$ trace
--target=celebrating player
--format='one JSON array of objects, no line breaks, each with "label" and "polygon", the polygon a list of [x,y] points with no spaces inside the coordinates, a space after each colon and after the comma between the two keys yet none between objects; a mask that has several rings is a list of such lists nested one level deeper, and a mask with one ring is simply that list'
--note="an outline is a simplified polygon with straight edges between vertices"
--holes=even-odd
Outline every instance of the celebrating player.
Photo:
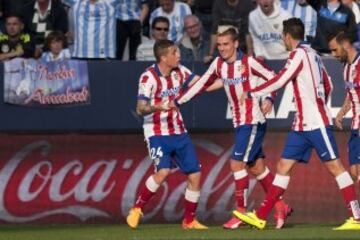
[{"label": "celebrating player", "polygon": [[[237,29],[231,26],[222,26],[218,28],[217,41],[217,46],[221,57],[217,57],[213,62],[205,74],[176,100],[177,104],[183,104],[204,90],[209,83],[215,82],[209,87],[213,89],[224,87],[229,102],[231,106],[233,118],[233,124],[236,130],[235,145],[230,162],[230,167],[233,173],[235,184],[235,196],[237,203],[237,210],[241,212],[246,212],[247,193],[249,186],[249,178],[246,167],[257,178],[266,192],[269,190],[274,177],[265,165],[263,160],[264,156],[262,149],[262,143],[265,135],[266,127],[266,123],[265,114],[271,111],[273,99],[271,95],[268,95],[261,105],[259,98],[248,99],[244,104],[240,104],[239,99],[243,91],[247,91],[259,84],[258,79],[268,80],[274,76],[273,72],[269,70],[261,63],[254,58],[237,51],[239,45]],[[275,217],[277,221],[277,228],[282,228],[286,217],[291,213],[292,209],[281,200],[276,203],[276,212]],[[244,224],[238,218],[233,217],[222,226],[226,229],[234,229]]]},{"label": "celebrating player", "polygon": [[271,188],[261,206],[256,212],[243,213],[238,211],[234,211],[234,215],[245,222],[260,229],[264,228],[266,224],[266,220],[275,203],[281,195],[283,195],[288,186],[291,170],[296,162],[308,162],[313,148],[315,149],[319,157],[323,162],[331,174],[334,176],[344,198],[350,217],[344,224],[333,230],[345,230],[360,229],[360,211],[358,202],[356,199],[354,183],[350,175],[344,168],[341,162],[338,158],[338,151],[331,127],[332,119],[326,104],[332,88],[331,82],[320,57],[308,44],[302,41],[304,38],[304,26],[300,19],[296,18],[292,18],[283,22],[283,39],[288,50],[291,51],[289,58],[285,66],[274,78],[242,95],[240,101],[262,96],[279,89],[291,81],[293,85],[296,107],[297,111],[295,117],[292,130],[288,136],[282,158],[278,163],[277,172]]},{"label": "celebrating player", "polygon": [[335,120],[335,125],[341,129],[342,129],[342,120],[349,110],[352,109],[352,113],[351,136],[348,144],[348,148],[350,167],[350,173],[354,181],[360,183],[360,139],[359,135],[360,115],[360,56],[356,49],[352,46],[352,38],[348,33],[342,32],[334,36],[330,37],[329,47],[333,56],[345,64],[344,71],[344,77],[347,93],[342,107],[338,113]]},{"label": "celebrating player", "polygon": [[195,153],[195,149],[186,131],[180,111],[176,108],[170,109],[169,102],[175,99],[181,89],[188,86],[195,77],[188,69],[181,65],[179,65],[180,55],[178,47],[171,40],[158,40],[154,46],[154,52],[157,63],[147,69],[140,77],[137,107],[137,113],[145,118],[143,125],[145,138],[148,144],[150,157],[154,162],[156,172],[147,179],[146,183],[135,204],[130,210],[127,220],[128,225],[132,228],[136,228],[142,215],[142,210],[145,205],[156,192],[169,175],[174,161],[183,173],[187,175],[188,179],[188,183],[185,192],[185,212],[182,227],[185,229],[207,229],[207,227],[197,221],[194,217],[200,194],[200,169],[199,162]]}]

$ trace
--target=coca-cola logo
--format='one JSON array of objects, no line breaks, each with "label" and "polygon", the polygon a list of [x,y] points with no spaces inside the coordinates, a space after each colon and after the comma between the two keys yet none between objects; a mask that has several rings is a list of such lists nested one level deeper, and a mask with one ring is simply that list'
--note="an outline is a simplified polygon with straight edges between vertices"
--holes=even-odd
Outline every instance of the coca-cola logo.
[{"label": "coca-cola logo", "polygon": [[[135,201],[142,184],[152,172],[152,163],[146,155],[140,162],[133,159],[120,160],[116,159],[108,160],[98,160],[87,163],[86,159],[76,159],[60,162],[55,162],[51,159],[52,155],[52,145],[47,141],[40,139],[24,146],[11,157],[0,170],[0,181],[4,184],[0,184],[0,220],[8,222],[29,222],[59,215],[70,215],[81,221],[85,221],[91,218],[103,218],[107,219],[114,218],[114,214],[107,209],[100,206],[109,204],[109,198],[120,203],[112,202],[111,204],[120,206],[121,217],[125,217]],[[204,212],[203,218],[222,218],[227,212],[226,207],[232,206],[232,194],[235,186],[229,183],[232,179],[232,175],[228,169],[227,163],[231,153],[231,149],[227,150],[220,146],[206,140],[199,140],[194,142],[200,150],[211,157],[214,164],[203,164],[203,183],[202,194],[198,210]],[[186,177],[174,184],[164,183],[161,188],[151,210],[146,213],[145,220],[151,219],[157,215],[161,215],[164,220],[171,221],[177,221],[183,214],[183,208],[178,206],[183,200],[183,195],[186,184]],[[111,176],[124,176],[124,171],[128,171],[129,176],[124,182],[119,178],[112,178]],[[220,189],[225,189],[221,194],[212,199]],[[26,210],[18,211],[18,205],[25,206]],[[174,175],[179,174],[174,169]],[[43,207],[42,202],[46,203]]]},{"label": "coca-cola logo", "polygon": [[[40,150],[45,159],[49,154],[51,150],[51,145],[46,141],[37,141],[25,146],[12,157],[0,171],[0,204],[0,219],[9,222],[27,222],[54,215],[61,214],[69,214],[75,216],[83,222],[91,217],[109,217],[109,214],[100,209],[89,206],[85,206],[80,203],[90,200],[96,202],[100,202],[109,195],[115,186],[115,182],[108,183],[110,176],[113,172],[117,163],[116,160],[109,161],[101,160],[97,161],[85,170],[83,162],[78,160],[69,161],[55,173],[51,161],[44,159],[39,159],[37,163],[28,170],[18,184],[16,193],[19,201],[25,204],[38,198],[40,194],[45,192],[48,198],[53,202],[61,202],[65,201],[71,197],[75,199],[76,204],[70,206],[47,210],[27,216],[17,216],[13,214],[6,208],[5,199],[7,187],[9,187],[9,183],[28,156],[32,151]],[[78,182],[75,183],[71,189],[65,192],[61,192],[62,186],[65,182],[65,178],[70,175],[75,176],[81,176]],[[103,169],[100,176],[90,189],[90,183],[95,174],[101,168]]]},{"label": "coca-cola logo", "polygon": [[[13,135],[0,138],[0,182],[0,222],[24,223],[28,222],[45,223],[59,223],[94,222],[111,223],[124,221],[128,211],[133,205],[148,176],[153,173],[153,165],[149,158],[141,135],[82,135],[70,136],[64,135],[31,136]],[[232,150],[232,141],[226,134],[220,135],[200,135],[205,138],[194,141],[202,167],[202,184],[200,202],[197,210],[198,216],[202,221],[222,222],[228,218],[235,204],[233,193],[234,189],[233,177],[228,163]],[[299,166],[295,172],[285,198],[291,205],[303,209],[294,217],[299,221],[305,221],[311,212],[324,205],[323,198],[310,198],[308,196],[327,194],[326,207],[335,211],[327,211],[315,218],[311,214],[313,221],[335,221],[343,218],[345,211],[337,210],[341,203],[335,183],[318,161],[312,161],[312,168],[303,168]],[[157,193],[144,209],[144,221],[174,221],[179,222],[183,215],[184,192],[187,178],[176,169],[173,174],[160,188]],[[266,142],[267,163],[274,168],[280,151],[279,139],[284,142],[286,134],[281,138],[272,138],[269,132],[271,141]],[[248,205],[251,209],[255,201],[261,201],[264,195],[261,189],[251,194],[257,181],[252,178],[248,194],[251,201]],[[313,191],[307,187],[306,181],[315,182],[318,187]],[[341,141],[339,150],[346,149],[345,141]],[[303,207],[306,200],[311,199],[311,203]]]}]

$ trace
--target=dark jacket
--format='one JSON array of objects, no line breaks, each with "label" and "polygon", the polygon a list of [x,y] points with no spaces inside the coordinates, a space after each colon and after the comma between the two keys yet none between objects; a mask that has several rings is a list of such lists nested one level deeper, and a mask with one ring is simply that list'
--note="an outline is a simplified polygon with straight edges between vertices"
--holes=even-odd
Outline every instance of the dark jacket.
[{"label": "dark jacket", "polygon": [[203,33],[198,48],[194,48],[189,37],[185,33],[184,35],[180,42],[179,47],[181,54],[181,59],[184,61],[203,61],[204,57],[207,56],[210,48],[209,34]]},{"label": "dark jacket", "polygon": [[[56,0],[51,0],[51,7],[50,14],[47,16],[46,21],[47,26],[46,28],[47,32],[56,30],[67,34],[68,28],[68,17],[63,5],[60,1]],[[23,14],[22,14],[24,18],[25,26],[26,31],[30,33],[34,36],[34,40],[36,44],[43,44],[45,38],[44,33],[40,33],[36,30],[37,25],[33,23],[33,18],[36,11],[34,7],[36,2],[35,0],[30,3],[25,5],[23,9]]]},{"label": "dark jacket", "polygon": [[352,35],[355,42],[357,39],[357,30],[354,13],[347,7],[340,2],[340,5],[332,15],[327,7],[327,0],[306,0],[317,12],[317,26],[316,35],[312,43],[312,47],[320,52],[326,53],[330,53],[328,46],[328,36],[332,34],[337,33],[341,31],[346,31]]}]

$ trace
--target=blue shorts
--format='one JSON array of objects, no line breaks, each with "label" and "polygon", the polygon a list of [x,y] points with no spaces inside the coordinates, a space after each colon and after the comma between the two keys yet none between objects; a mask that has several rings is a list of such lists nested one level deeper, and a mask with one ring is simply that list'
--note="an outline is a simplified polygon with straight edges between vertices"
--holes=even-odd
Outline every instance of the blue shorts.
[{"label": "blue shorts", "polygon": [[154,162],[156,172],[162,169],[170,169],[178,166],[183,173],[188,174],[198,172],[200,171],[200,165],[197,157],[195,152],[195,148],[188,134],[184,134],[165,136],[153,136],[149,138],[149,151],[150,157]]},{"label": "blue shorts", "polygon": [[360,143],[359,130],[352,130],[351,132],[351,136],[348,143],[349,161],[350,165],[359,164],[360,164]]},{"label": "blue shorts", "polygon": [[242,161],[247,163],[251,163],[255,161],[255,160],[259,158],[263,158],[264,156],[262,149],[262,145],[266,130],[266,123],[261,123],[254,125],[249,124],[245,125],[242,125],[236,128],[235,143],[232,155],[232,159]]},{"label": "blue shorts", "polygon": [[289,132],[286,143],[285,148],[282,155],[282,158],[287,159],[293,159],[302,162],[307,163],[310,158],[312,149],[316,150],[317,154],[322,161],[327,161],[339,158],[338,150],[334,136],[333,137],[332,127],[325,127],[310,131],[293,131]]}]

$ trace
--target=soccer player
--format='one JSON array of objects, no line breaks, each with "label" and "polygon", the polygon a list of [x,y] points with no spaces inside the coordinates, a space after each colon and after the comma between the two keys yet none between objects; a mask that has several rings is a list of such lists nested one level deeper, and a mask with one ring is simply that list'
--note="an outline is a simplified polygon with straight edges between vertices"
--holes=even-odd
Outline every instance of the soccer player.
[{"label": "soccer player", "polygon": [[207,227],[200,223],[195,218],[195,213],[200,195],[200,169],[199,162],[195,153],[195,149],[186,131],[180,111],[176,108],[170,109],[169,102],[175,99],[181,89],[188,86],[191,82],[196,80],[195,75],[190,72],[186,67],[179,65],[180,57],[180,53],[178,48],[175,43],[169,40],[158,40],[154,46],[154,52],[157,63],[148,68],[140,77],[137,106],[136,110],[138,114],[144,117],[144,123],[143,125],[145,138],[148,144],[150,157],[154,162],[156,172],[148,178],[142,191],[127,218],[128,225],[132,228],[136,228],[142,215],[142,210],[145,205],[156,192],[169,175],[174,161],[183,173],[187,175],[188,179],[188,183],[185,192],[185,213],[182,225],[183,229],[207,229]]},{"label": "soccer player", "polygon": [[267,218],[274,205],[281,195],[283,195],[289,184],[291,170],[297,162],[308,163],[313,147],[329,171],[335,178],[345,201],[350,217],[344,224],[334,230],[360,229],[360,213],[358,201],[356,199],[354,183],[350,175],[344,168],[338,157],[338,151],[334,136],[331,128],[332,120],[329,110],[326,105],[326,101],[330,95],[332,87],[331,81],[324,67],[320,56],[306,43],[301,41],[304,39],[304,26],[300,19],[296,18],[292,18],[283,22],[283,39],[288,50],[291,51],[289,58],[285,66],[274,78],[242,95],[240,101],[249,101],[249,99],[262,96],[279,89],[291,81],[293,85],[296,107],[297,111],[295,117],[292,131],[289,132],[282,158],[278,163],[277,168],[277,173],[270,189],[260,207],[256,212],[242,213],[238,211],[234,211],[234,215],[243,221],[262,230],[265,227]]},{"label": "soccer player", "polygon": [[[214,82],[209,88],[214,89],[224,87],[229,102],[231,106],[233,118],[233,123],[236,133],[235,142],[235,146],[229,163],[235,180],[235,196],[237,203],[237,210],[241,212],[245,212],[247,203],[247,193],[249,186],[249,179],[247,168],[254,175],[255,175],[266,192],[268,191],[274,178],[273,174],[269,170],[265,165],[263,160],[264,156],[262,149],[262,143],[265,135],[266,127],[266,121],[265,114],[271,111],[273,99],[270,94],[261,103],[260,98],[256,98],[248,99],[244,104],[240,104],[239,99],[243,91],[247,91],[259,84],[258,79],[268,80],[274,76],[273,72],[269,70],[261,63],[253,57],[249,57],[240,51],[237,50],[239,46],[238,35],[238,31],[235,27],[229,26],[222,26],[218,28],[217,39],[217,44],[218,50],[221,56],[215,59],[205,74],[176,100],[178,105],[185,103],[205,89],[210,83]],[[291,213],[292,209],[281,200],[277,202],[275,216],[277,223],[276,228],[282,228],[286,217]],[[235,229],[244,224],[238,218],[233,217],[222,226],[226,229]]]},{"label": "soccer player", "polygon": [[359,182],[360,178],[360,139],[359,135],[360,115],[360,56],[356,49],[352,46],[352,38],[348,33],[342,32],[334,36],[330,37],[329,46],[331,52],[333,56],[345,64],[343,76],[344,76],[345,84],[347,93],[342,107],[335,118],[335,125],[341,129],[342,129],[342,120],[349,110],[352,109],[351,137],[348,143],[348,148],[350,168],[350,173],[354,181],[355,182]]}]

